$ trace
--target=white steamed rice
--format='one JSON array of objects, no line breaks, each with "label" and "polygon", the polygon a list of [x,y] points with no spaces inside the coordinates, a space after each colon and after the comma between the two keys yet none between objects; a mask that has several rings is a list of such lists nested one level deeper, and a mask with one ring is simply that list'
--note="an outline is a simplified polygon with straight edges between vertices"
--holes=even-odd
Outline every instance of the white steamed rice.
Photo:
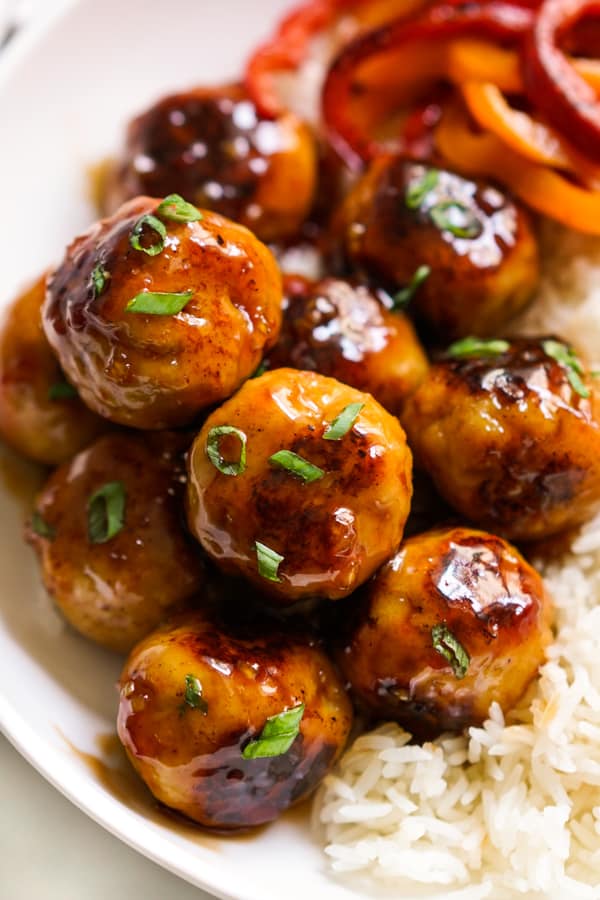
[{"label": "white steamed rice", "polygon": [[[375,882],[392,898],[431,896],[469,900],[520,896],[600,899],[600,516],[582,530],[566,556],[541,567],[555,601],[557,635],[539,679],[517,709],[505,719],[495,704],[482,728],[471,728],[466,736],[444,736],[421,747],[408,744],[409,735],[395,724],[386,724],[356,740],[321,789],[315,802],[315,821],[332,871],[348,879],[363,895],[371,895]],[[522,333],[555,333],[570,341],[591,360],[600,361],[600,241],[550,226],[544,238],[547,264],[539,298],[517,326]]]}]

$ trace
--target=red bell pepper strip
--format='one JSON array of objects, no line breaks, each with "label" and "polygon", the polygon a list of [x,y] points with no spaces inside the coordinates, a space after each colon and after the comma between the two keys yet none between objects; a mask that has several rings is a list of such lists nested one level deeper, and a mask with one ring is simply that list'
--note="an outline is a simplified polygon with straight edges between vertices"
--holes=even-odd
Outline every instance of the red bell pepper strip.
[{"label": "red bell pepper strip", "polygon": [[468,4],[461,7],[446,3],[436,5],[417,17],[407,21],[405,17],[397,19],[359,37],[344,47],[330,68],[323,90],[322,105],[327,137],[332,147],[351,170],[356,171],[382,150],[372,136],[352,116],[352,98],[361,81],[356,76],[360,64],[376,55],[399,51],[417,42],[436,42],[463,36],[491,38],[510,43],[519,43],[532,27],[535,13],[530,9],[503,2],[485,2],[478,4]]},{"label": "red bell pepper strip", "polygon": [[284,111],[276,92],[273,76],[275,72],[294,70],[303,62],[307,55],[312,38],[331,25],[339,15],[366,1],[364,0],[310,0],[291,12],[280,24],[274,36],[258,48],[251,57],[246,67],[245,82],[246,90],[256,106],[260,115],[273,119]]},{"label": "red bell pepper strip", "polygon": [[600,17],[600,0],[546,0],[536,18],[534,26],[524,45],[524,75],[526,92],[550,123],[565,135],[580,151],[596,162],[600,162],[600,103],[593,88],[578,73],[558,45],[576,23],[589,16]]}]

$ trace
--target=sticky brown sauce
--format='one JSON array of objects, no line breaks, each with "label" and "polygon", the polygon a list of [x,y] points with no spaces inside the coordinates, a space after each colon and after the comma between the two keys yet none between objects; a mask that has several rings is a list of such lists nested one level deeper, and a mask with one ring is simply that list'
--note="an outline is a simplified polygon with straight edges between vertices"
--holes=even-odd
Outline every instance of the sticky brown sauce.
[{"label": "sticky brown sauce", "polygon": [[[194,842],[214,852],[220,852],[223,842],[249,842],[257,839],[268,826],[222,835],[211,833],[177,813],[158,803],[132,768],[116,733],[99,734],[95,740],[97,753],[87,752],[79,748],[69,740],[59,727],[55,726],[62,739],[71,751],[85,766],[99,783],[117,800],[154,823],[166,828],[179,836]],[[310,819],[311,800],[307,799],[284,813],[279,820],[295,827],[308,828]]]}]

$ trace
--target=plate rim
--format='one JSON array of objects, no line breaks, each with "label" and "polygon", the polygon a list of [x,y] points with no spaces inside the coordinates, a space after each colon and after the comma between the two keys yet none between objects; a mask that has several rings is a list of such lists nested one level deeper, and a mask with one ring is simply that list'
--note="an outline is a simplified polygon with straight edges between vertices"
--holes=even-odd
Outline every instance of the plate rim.
[{"label": "plate rim", "polygon": [[[55,789],[99,826],[140,854],[183,880],[222,900],[269,900],[263,892],[256,894],[243,878],[236,877],[233,866],[210,866],[208,870],[201,856],[192,857],[188,851],[178,847],[146,821],[143,816],[107,794],[74,766],[70,766],[61,753],[37,733],[0,692],[0,732],[29,765]],[[0,92],[4,89],[16,70],[55,29],[61,26],[80,8],[93,2],[93,0],[59,0],[58,4],[42,8],[35,21],[19,31],[0,55]]]}]

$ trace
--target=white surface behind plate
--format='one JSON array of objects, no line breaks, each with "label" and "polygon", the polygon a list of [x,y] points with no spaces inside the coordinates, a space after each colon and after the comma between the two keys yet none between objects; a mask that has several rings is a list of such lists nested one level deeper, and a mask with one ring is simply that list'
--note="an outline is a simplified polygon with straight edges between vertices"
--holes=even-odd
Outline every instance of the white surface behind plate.
[{"label": "white surface behind plate", "polygon": [[[95,217],[87,198],[87,167],[115,150],[127,118],[150,101],[174,88],[231,77],[239,72],[247,52],[287,4],[282,0],[167,0],[161,3],[145,0],[85,0],[39,36],[28,34],[8,52],[0,69],[0,262],[0,307],[8,301],[15,289],[57,258],[68,240]],[[326,879],[319,847],[312,842],[304,826],[291,819],[244,841],[220,841],[216,850],[152,818],[153,807],[148,798],[122,803],[69,748],[61,733],[80,749],[96,752],[95,738],[113,729],[119,659],[92,647],[65,628],[41,591],[32,553],[22,544],[23,492],[9,490],[16,461],[0,454],[0,684],[0,724],[10,739],[50,781],[102,824],[136,848],[191,881],[224,896],[254,900],[306,900],[307,896],[339,900],[360,896]]]}]

